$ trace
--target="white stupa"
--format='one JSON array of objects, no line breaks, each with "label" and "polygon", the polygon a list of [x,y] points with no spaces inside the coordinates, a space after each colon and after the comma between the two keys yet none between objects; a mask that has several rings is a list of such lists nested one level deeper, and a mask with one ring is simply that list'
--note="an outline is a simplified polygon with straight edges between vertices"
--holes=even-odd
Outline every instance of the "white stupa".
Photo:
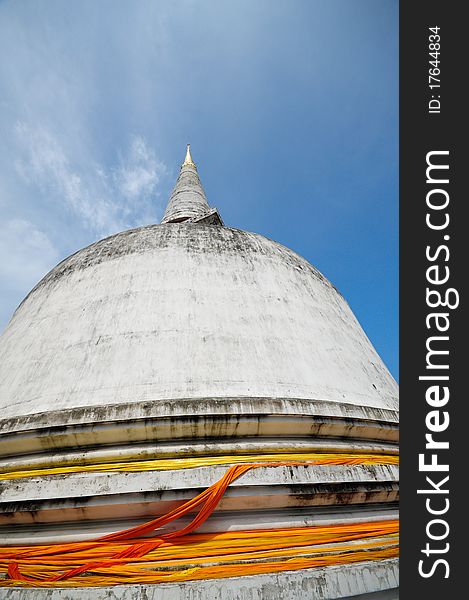
[{"label": "white stupa", "polygon": [[[398,388],[343,297],[322,274],[297,253],[261,235],[224,226],[218,211],[210,208],[189,150],[161,223],[126,231],[99,241],[64,260],[39,282],[18,307],[0,340],[0,466],[2,471],[165,458],[299,452],[397,452]],[[52,543],[90,539],[146,521],[204,490],[225,473],[226,465],[134,472],[73,472],[0,481],[0,545]],[[263,468],[245,474],[231,485],[214,513],[199,531],[243,530],[396,518],[397,467],[393,465],[328,466]],[[273,598],[397,598],[397,563],[395,558],[313,569],[153,586],[130,586],[77,589],[70,598],[163,598],[167,599],[198,598],[249,599]],[[10,599],[62,598],[60,590],[9,589]]]}]

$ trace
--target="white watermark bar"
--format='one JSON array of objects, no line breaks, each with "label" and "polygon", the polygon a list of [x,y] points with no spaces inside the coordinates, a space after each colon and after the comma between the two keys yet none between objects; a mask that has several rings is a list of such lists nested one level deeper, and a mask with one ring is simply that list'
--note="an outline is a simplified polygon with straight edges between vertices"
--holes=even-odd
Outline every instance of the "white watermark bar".
[{"label": "white watermark bar", "polygon": [[465,173],[464,111],[458,73],[462,43],[462,16],[456,3],[429,2],[401,4],[400,59],[400,117],[401,297],[401,468],[402,486],[401,509],[401,599],[411,599],[421,595],[427,600],[463,597],[465,584],[463,563],[466,545],[462,497],[465,471],[456,465],[458,450],[467,436],[465,412],[466,345],[464,331],[465,280],[467,269],[463,268],[468,255],[466,247],[465,200],[462,184]]}]

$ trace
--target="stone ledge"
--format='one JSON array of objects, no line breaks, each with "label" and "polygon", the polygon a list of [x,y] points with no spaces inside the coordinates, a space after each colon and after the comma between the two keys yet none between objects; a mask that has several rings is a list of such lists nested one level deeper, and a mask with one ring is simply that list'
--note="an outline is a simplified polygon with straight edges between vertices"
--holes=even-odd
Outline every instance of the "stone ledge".
[{"label": "stone ledge", "polygon": [[84,424],[94,424],[104,422],[171,417],[225,415],[244,415],[248,416],[287,415],[352,419],[356,420],[398,425],[399,417],[398,411],[369,406],[317,399],[266,397],[196,397],[176,399],[156,399],[152,401],[119,403],[102,406],[86,406],[56,411],[50,411],[0,420],[0,433],[20,432],[45,428],[51,430],[51,422],[56,427]]}]

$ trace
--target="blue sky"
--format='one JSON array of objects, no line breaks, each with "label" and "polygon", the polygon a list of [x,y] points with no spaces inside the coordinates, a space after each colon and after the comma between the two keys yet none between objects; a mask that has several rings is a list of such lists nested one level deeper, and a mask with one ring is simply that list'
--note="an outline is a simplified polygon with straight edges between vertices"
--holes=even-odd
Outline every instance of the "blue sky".
[{"label": "blue sky", "polygon": [[210,204],[218,207],[227,225],[261,233],[294,249],[321,270],[343,294],[396,379],[398,372],[398,0],[193,0],[159,0],[0,1],[0,6],[0,329],[5,326],[15,308],[33,285],[61,259],[93,241],[120,230],[159,221],[184,156],[185,144],[190,143]]}]

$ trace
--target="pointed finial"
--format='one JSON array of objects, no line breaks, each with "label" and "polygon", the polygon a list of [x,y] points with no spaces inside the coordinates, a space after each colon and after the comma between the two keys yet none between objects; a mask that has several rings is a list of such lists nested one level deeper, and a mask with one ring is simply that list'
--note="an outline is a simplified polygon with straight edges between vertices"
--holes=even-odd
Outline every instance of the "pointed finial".
[{"label": "pointed finial", "polygon": [[192,159],[190,151],[190,144],[187,144],[187,148],[186,155],[185,159],[182,165],[182,166],[186,166],[188,165],[192,166],[196,168],[196,166]]}]

